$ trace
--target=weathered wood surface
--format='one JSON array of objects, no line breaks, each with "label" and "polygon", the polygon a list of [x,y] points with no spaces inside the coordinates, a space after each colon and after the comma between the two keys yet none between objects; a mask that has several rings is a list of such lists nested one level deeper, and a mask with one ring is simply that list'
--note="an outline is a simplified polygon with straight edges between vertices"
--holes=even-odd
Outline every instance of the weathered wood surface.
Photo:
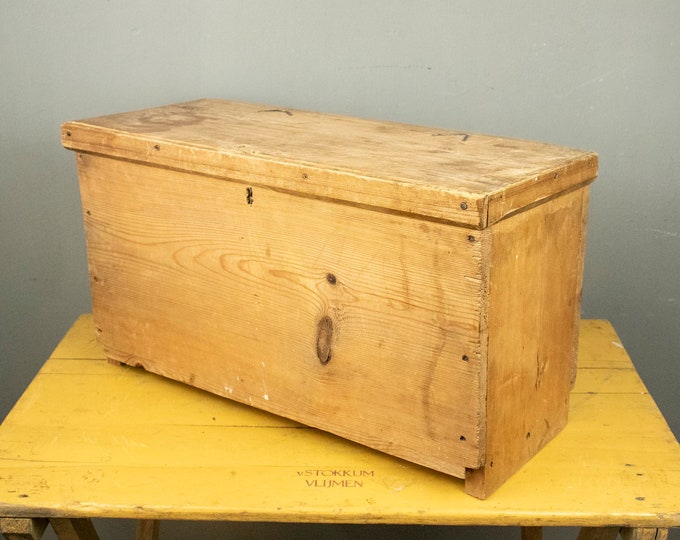
[{"label": "weathered wood surface", "polygon": [[253,104],[206,99],[187,103],[66,123],[63,127],[63,144],[69,148],[233,179],[252,185],[265,186],[387,210],[421,215],[478,227],[485,227],[520,209],[593,179],[597,170],[597,154],[544,143],[318,113]]},{"label": "weathered wood surface", "polygon": [[43,518],[20,518],[0,517],[0,534],[7,540],[40,540],[48,524],[48,520]]},{"label": "weathered wood surface", "polygon": [[100,340],[110,357],[332,432],[459,477],[480,464],[483,403],[481,311],[485,308],[482,239],[466,229],[294,196],[264,188],[252,190],[252,205],[242,185],[82,154],[79,158],[94,312]]},{"label": "weathered wood surface", "polygon": [[564,426],[575,355],[576,318],[579,311],[587,190],[578,189],[472,235],[468,229],[298,197],[266,189],[245,190],[238,184],[226,184],[188,174],[82,154],[79,160],[94,308],[100,339],[111,359],[128,363],[332,432],[389,453],[459,477],[487,462],[485,469],[469,474],[471,494],[485,498]]},{"label": "weathered wood surface", "polygon": [[588,184],[595,178],[596,154],[541,143],[215,100],[193,102],[64,124],[63,144],[77,152],[97,334],[111,361],[130,364],[296,420],[450,475],[467,478],[471,495],[486,497],[565,426],[573,369],[580,296]]},{"label": "weathered wood surface", "polygon": [[569,394],[576,375],[577,344],[588,198],[588,189],[579,189],[552,200],[530,211],[513,216],[491,227],[488,234],[490,266],[486,328],[487,342],[485,374],[486,383],[485,438],[481,445],[485,450],[483,467],[467,472],[466,491],[481,498],[489,495],[556,435],[567,423]]},{"label": "weathered wood surface", "polygon": [[63,144],[77,152],[97,334],[111,361],[131,364],[337,434],[368,446],[457,477],[468,477],[470,494],[485,498],[564,426],[574,362],[588,186],[597,172],[597,155],[549,144],[217,100],[198,101],[64,124]]}]

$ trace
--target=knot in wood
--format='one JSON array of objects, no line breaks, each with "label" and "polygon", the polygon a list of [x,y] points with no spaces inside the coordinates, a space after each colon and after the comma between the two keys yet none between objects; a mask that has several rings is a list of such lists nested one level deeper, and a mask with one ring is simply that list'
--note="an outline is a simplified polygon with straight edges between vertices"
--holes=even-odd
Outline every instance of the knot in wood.
[{"label": "knot in wood", "polygon": [[333,332],[333,321],[327,314],[320,319],[317,328],[317,337],[316,350],[317,356],[321,364],[325,365],[331,360],[331,344]]}]

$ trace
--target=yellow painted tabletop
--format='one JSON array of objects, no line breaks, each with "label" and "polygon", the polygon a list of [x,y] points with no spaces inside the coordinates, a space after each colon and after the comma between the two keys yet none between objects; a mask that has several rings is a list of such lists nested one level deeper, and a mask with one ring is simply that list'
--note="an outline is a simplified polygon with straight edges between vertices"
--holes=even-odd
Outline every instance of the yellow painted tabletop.
[{"label": "yellow painted tabletop", "polygon": [[349,522],[491,525],[543,525],[667,527],[680,526],[680,447],[645,388],[610,323],[602,320],[582,321],[578,377],[572,396],[569,425],[550,444],[484,502],[464,494],[462,481],[377,452],[339,438],[134,368],[108,364],[95,340],[91,315],[84,315],[77,320],[0,427],[0,516],[27,517],[51,516],[180,519]]}]

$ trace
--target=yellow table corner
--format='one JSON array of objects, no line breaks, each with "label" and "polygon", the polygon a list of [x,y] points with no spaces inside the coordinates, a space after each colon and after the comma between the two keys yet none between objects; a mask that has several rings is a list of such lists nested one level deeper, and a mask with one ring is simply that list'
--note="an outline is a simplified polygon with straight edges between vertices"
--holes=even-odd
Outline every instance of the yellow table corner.
[{"label": "yellow table corner", "polygon": [[669,528],[680,526],[680,447],[641,380],[611,325],[605,320],[582,320],[577,381],[571,397],[570,421],[564,431],[489,498],[481,501],[463,493],[463,481],[399,460],[342,439],[140,370],[108,363],[94,337],[92,315],[83,315],[75,322],[0,427],[0,531],[8,538],[39,538],[49,520],[60,538],[97,538],[90,517],[142,519],[137,538],[158,538],[157,520],[237,520],[297,522],[523,526],[523,538],[540,538],[542,526],[583,526],[580,537],[664,538]]}]

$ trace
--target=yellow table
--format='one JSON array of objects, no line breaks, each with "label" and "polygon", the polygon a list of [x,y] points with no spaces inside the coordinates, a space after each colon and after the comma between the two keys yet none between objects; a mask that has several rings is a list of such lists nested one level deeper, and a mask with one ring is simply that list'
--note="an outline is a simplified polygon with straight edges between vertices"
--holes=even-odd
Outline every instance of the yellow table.
[{"label": "yellow table", "polygon": [[581,538],[662,538],[670,527],[680,526],[680,448],[609,323],[601,320],[582,321],[578,377],[572,397],[570,423],[560,435],[487,500],[481,501],[464,494],[462,481],[416,466],[336,437],[133,368],[110,365],[95,341],[91,316],[80,316],[0,427],[0,530],[8,538],[39,538],[49,521],[63,540],[97,538],[90,517],[140,519],[138,538],[158,538],[158,520],[243,520],[298,522],[521,526],[523,538],[540,538],[542,526],[581,526]]}]

